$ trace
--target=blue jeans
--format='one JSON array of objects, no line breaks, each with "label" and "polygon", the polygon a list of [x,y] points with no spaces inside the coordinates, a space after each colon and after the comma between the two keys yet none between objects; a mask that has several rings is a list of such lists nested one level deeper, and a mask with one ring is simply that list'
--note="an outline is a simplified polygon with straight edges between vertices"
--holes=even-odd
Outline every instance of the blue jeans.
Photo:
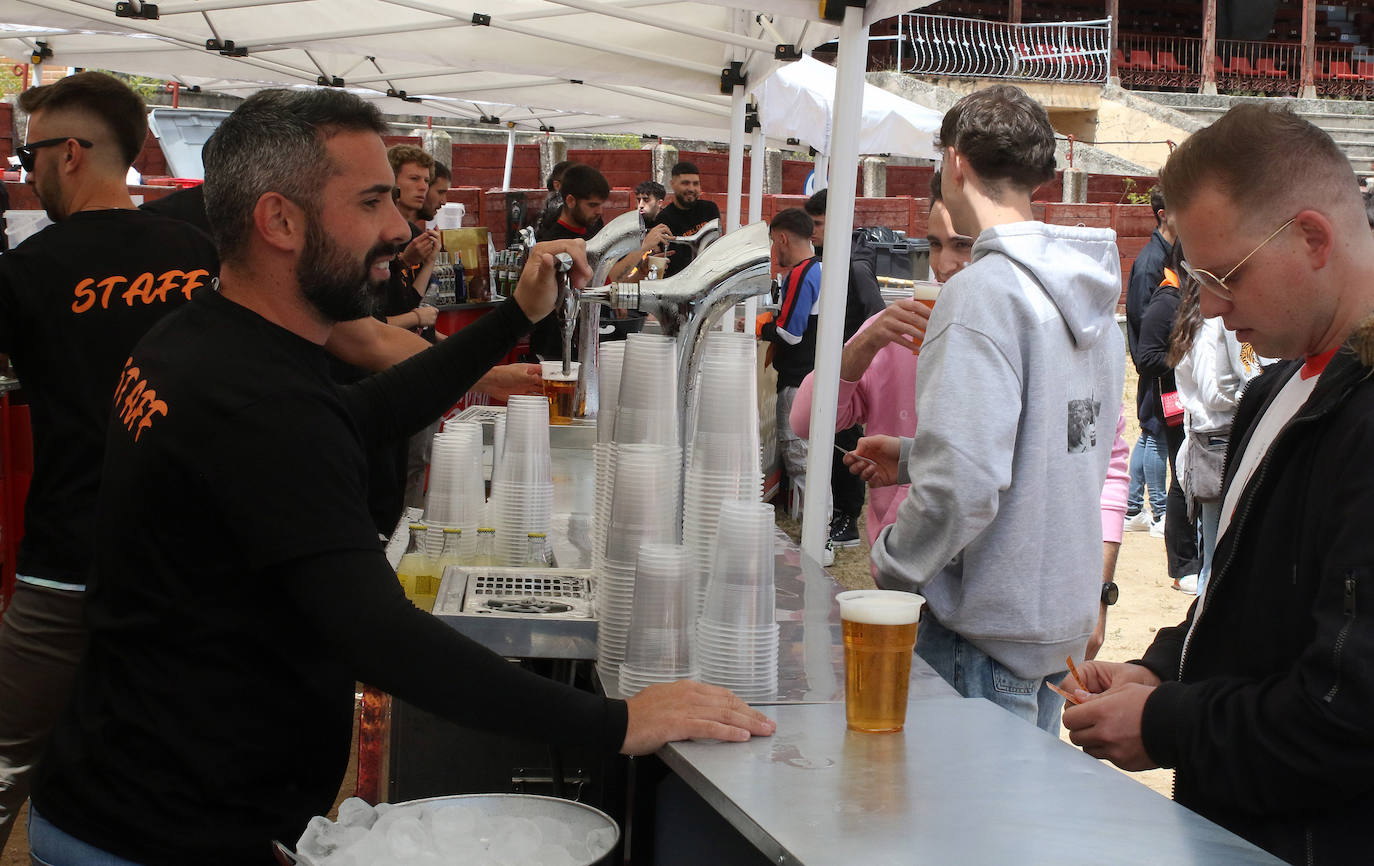
[{"label": "blue jeans", "polygon": [[1046,731],[1058,735],[1064,700],[1047,687],[1046,682],[1060,683],[1068,671],[1062,671],[1040,678],[1026,679],[1017,676],[1000,663],[957,634],[942,625],[926,610],[919,625],[915,652],[963,696],[969,698],[984,698]]},{"label": "blue jeans", "polygon": [[1221,507],[1221,501],[1200,503],[1201,514],[1200,518],[1202,539],[1201,556],[1202,567],[1199,573],[1198,588],[1198,597],[1204,596],[1207,583],[1210,577],[1217,540]]},{"label": "blue jeans", "polygon": [[1156,521],[1165,514],[1168,489],[1168,455],[1166,439],[1142,432],[1131,452],[1129,464],[1129,478],[1127,515],[1132,516],[1142,511],[1145,488],[1148,487],[1151,515]]},{"label": "blue jeans", "polygon": [[83,842],[61,830],[43,818],[30,803],[28,838],[32,866],[139,866],[134,862],[121,858]]}]

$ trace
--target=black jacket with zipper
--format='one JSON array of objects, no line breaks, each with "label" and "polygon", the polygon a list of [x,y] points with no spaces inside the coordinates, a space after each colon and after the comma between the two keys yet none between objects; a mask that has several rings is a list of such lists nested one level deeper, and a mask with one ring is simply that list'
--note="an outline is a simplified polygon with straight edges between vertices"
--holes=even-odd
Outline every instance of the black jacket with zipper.
[{"label": "black jacket with zipper", "polygon": [[[1329,364],[1306,403],[1277,437],[1239,499],[1229,529],[1219,541],[1206,597],[1194,603],[1182,625],[1161,630],[1141,662],[1164,681],[1146,701],[1142,721],[1143,747],[1158,765],[1176,769],[1176,800],[1291,863],[1368,863],[1374,852],[1374,682],[1374,420],[1374,319],[1371,315]],[[1272,368],[1248,386],[1237,411],[1225,469],[1223,495],[1233,482],[1238,460],[1265,409],[1301,364],[1290,361]]]}]

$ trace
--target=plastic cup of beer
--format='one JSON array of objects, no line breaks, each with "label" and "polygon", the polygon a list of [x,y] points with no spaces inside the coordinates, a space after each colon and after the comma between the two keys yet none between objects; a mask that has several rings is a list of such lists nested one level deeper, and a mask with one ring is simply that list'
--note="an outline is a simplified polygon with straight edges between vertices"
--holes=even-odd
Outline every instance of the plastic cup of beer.
[{"label": "plastic cup of beer", "polygon": [[847,728],[859,732],[898,732],[904,728],[911,663],[923,597],[912,593],[882,590],[858,590],[841,593],[837,596],[840,608],[845,655]]},{"label": "plastic cup of beer", "polygon": [[[932,311],[941,289],[941,284],[934,282],[925,282],[917,281],[913,289],[913,299],[921,303]],[[912,354],[918,354],[923,343],[915,340],[912,344]]]},{"label": "plastic cup of beer", "polygon": [[563,373],[562,361],[543,361],[542,366],[543,388],[544,394],[549,403],[550,425],[570,425],[576,412],[575,399],[579,367],[579,362],[570,362],[568,373]]}]

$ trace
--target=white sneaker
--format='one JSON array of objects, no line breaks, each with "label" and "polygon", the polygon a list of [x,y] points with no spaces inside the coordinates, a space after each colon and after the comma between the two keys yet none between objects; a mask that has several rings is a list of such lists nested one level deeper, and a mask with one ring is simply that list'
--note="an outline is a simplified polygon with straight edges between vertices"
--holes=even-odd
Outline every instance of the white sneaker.
[{"label": "white sneaker", "polygon": [[1198,574],[1186,575],[1175,582],[1173,588],[1189,595],[1197,595],[1198,587]]},{"label": "white sneaker", "polygon": [[833,565],[835,561],[835,549],[832,541],[827,540],[823,551],[822,564],[825,568]]},{"label": "white sneaker", "polygon": [[1163,538],[1165,533],[1165,519],[1162,515],[1159,519],[1151,524],[1149,531],[1150,537]]},{"label": "white sneaker", "polygon": [[1133,516],[1125,518],[1123,528],[1126,531],[1147,531],[1151,528],[1152,524],[1149,513],[1143,510]]}]

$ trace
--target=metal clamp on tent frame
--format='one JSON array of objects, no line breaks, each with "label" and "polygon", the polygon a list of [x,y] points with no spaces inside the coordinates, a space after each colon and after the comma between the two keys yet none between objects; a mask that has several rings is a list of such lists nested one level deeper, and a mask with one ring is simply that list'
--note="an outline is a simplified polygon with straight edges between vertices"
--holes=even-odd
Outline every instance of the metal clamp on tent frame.
[{"label": "metal clamp on tent frame", "polygon": [[159,20],[159,8],[157,4],[140,2],[140,0],[121,0],[115,4],[115,17],[145,20]]},{"label": "metal clamp on tent frame", "polygon": [[46,59],[54,57],[53,52],[47,42],[43,41],[37,41],[36,46],[31,55],[30,59],[32,64],[36,65],[40,64]]},{"label": "metal clamp on tent frame", "polygon": [[205,44],[206,50],[217,52],[224,56],[231,57],[244,57],[248,56],[248,48],[236,46],[234,40],[221,40],[214,38],[206,40]]},{"label": "metal clamp on tent frame", "polygon": [[757,108],[752,106],[746,112],[744,124],[744,133],[751,134],[756,130],[760,128],[761,124]]},{"label": "metal clamp on tent frame", "polygon": [[386,96],[399,99],[405,102],[414,103],[421,103],[420,97],[410,97],[405,90],[398,90],[389,87],[386,91]]},{"label": "metal clamp on tent frame", "polygon": [[485,124],[499,125],[501,123],[501,119],[497,116],[484,114],[479,117],[478,122]]},{"label": "metal clamp on tent frame", "polygon": [[800,60],[803,55],[797,48],[795,44],[789,43],[777,45],[774,52],[774,59],[783,62],[790,62]]},{"label": "metal clamp on tent frame", "polygon": [[866,9],[867,0],[820,0],[820,14],[824,20],[838,22],[843,21],[846,7],[853,7]]},{"label": "metal clamp on tent frame", "polygon": [[491,22],[491,18],[490,14],[480,13],[474,13],[472,16],[472,24],[478,26],[490,26]]},{"label": "metal clamp on tent frame", "polygon": [[344,78],[338,76],[328,77],[324,75],[317,76],[317,84],[320,86],[342,88],[346,86]]},{"label": "metal clamp on tent frame", "polygon": [[732,93],[735,86],[746,86],[746,77],[743,71],[743,62],[733,60],[727,68],[722,69],[720,79],[720,92],[727,95]]}]

